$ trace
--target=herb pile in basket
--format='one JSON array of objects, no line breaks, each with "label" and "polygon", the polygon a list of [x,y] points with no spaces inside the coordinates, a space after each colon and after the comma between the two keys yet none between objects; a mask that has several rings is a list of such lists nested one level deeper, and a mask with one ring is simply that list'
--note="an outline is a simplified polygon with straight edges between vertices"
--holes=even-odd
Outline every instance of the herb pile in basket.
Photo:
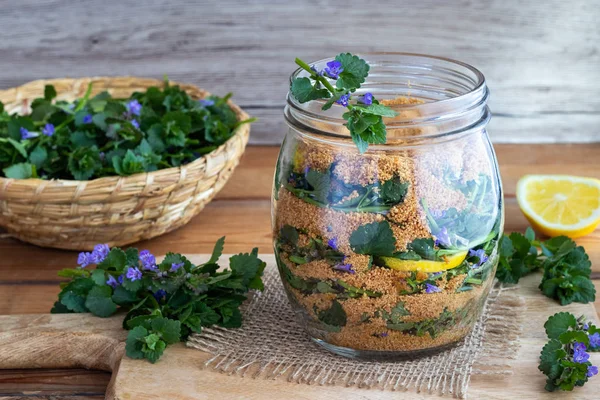
[{"label": "herb pile in basket", "polygon": [[114,99],[106,91],[90,98],[91,84],[84,97],[73,102],[56,101],[57,93],[53,86],[46,86],[44,97],[33,100],[30,114],[24,116],[8,114],[0,101],[0,176],[18,179],[32,178],[89,180],[94,178],[117,175],[123,176],[178,166],[191,162],[218,147],[232,137],[237,126],[253,120],[239,121],[227,102],[231,95],[223,97],[212,96],[201,100],[195,100],[179,87],[170,85],[166,80],[163,88],[151,87],[142,93],[134,93],[127,99]]},{"label": "herb pile in basket", "polygon": [[[217,325],[227,328],[236,328],[242,325],[242,315],[239,308],[244,301],[249,290],[263,290],[262,274],[266,264],[258,258],[258,249],[232,256],[229,260],[229,269],[219,270],[218,260],[222,253],[225,237],[217,241],[210,259],[205,264],[195,265],[180,254],[170,253],[160,262],[147,250],[110,248],[104,244],[96,245],[92,253],[84,252],[79,254],[78,260],[79,268],[60,270],[59,276],[71,278],[71,281],[63,283],[52,313],[82,313],[89,312],[100,317],[108,317],[119,310],[128,310],[123,322],[123,328],[129,330],[126,346],[126,354],[133,358],[145,358],[154,363],[159,359],[167,345],[185,340],[193,332],[200,333],[203,327]],[[94,271],[85,268],[92,264],[96,264]]]}]

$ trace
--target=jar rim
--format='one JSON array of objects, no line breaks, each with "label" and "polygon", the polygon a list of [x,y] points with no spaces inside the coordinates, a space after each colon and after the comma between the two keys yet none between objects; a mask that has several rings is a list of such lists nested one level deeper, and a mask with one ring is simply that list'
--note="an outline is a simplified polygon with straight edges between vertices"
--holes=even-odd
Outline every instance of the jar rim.
[{"label": "jar rim", "polygon": [[[386,128],[397,129],[428,125],[438,126],[449,121],[460,119],[465,123],[458,129],[447,130],[443,129],[433,133],[402,137],[402,143],[416,139],[429,139],[463,132],[488,121],[490,117],[487,102],[489,93],[483,73],[468,63],[445,57],[405,52],[366,52],[355,55],[366,60],[371,67],[369,77],[386,78],[374,71],[378,68],[405,67],[417,71],[415,78],[424,78],[456,86],[452,91],[442,86],[437,87],[424,85],[423,87],[442,90],[445,98],[437,99],[429,98],[424,102],[391,106],[396,110],[405,111],[410,110],[420,117],[404,120],[386,121]],[[327,130],[316,129],[304,121],[317,121],[334,126],[341,126],[345,121],[341,116],[345,108],[335,104],[327,113],[321,110],[320,105],[324,104],[325,100],[314,100],[300,104],[288,91],[286,111],[286,120],[295,127],[310,131],[312,133],[342,139],[349,139],[348,132],[339,132],[339,129]],[[290,76],[290,83],[301,74],[309,74],[301,68],[297,68]],[[309,63],[309,65],[323,64],[335,58],[331,57]],[[409,78],[406,83],[397,83],[396,88],[403,87],[410,88],[411,83]],[[365,91],[363,86],[368,86],[368,81],[356,92]],[[383,85],[394,85],[384,80]],[[294,118],[300,114],[303,118]],[[395,75],[390,74],[387,79]],[[432,73],[426,76],[426,72]],[[436,76],[436,72],[442,75]],[[313,108],[308,107],[311,103]]]},{"label": "jar rim", "polygon": [[[436,101],[436,103],[452,101],[453,100],[459,99],[464,96],[479,89],[486,84],[485,76],[483,74],[480,70],[469,64],[458,60],[447,57],[437,56],[420,53],[402,52],[390,52],[385,51],[381,52],[368,52],[355,54],[359,57],[363,55],[368,56],[403,56],[416,57],[424,59],[428,59],[441,61],[460,66],[465,68],[472,72],[477,78],[476,86],[468,92],[455,97]],[[298,67],[290,76],[289,81],[290,85],[295,77],[300,73],[304,71],[302,68]],[[334,59],[334,57],[323,58],[309,63],[309,65],[328,62]],[[415,104],[414,106],[426,105],[430,103]]]}]

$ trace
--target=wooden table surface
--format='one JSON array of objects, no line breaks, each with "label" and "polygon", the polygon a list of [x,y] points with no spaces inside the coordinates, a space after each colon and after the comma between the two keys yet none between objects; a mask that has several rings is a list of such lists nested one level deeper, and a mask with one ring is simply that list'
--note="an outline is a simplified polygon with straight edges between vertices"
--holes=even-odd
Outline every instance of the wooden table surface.
[{"label": "wooden table surface", "polygon": [[[256,245],[261,253],[271,252],[270,225],[270,195],[274,166],[278,151],[278,147],[248,147],[240,165],[227,185],[212,203],[185,227],[156,239],[139,243],[135,246],[141,249],[148,249],[156,254],[163,254],[169,251],[184,253],[201,253],[210,252],[216,239],[223,235],[227,235],[225,251],[230,253],[249,250]],[[76,252],[40,248],[3,237],[0,242],[0,314],[48,313],[59,291],[57,270],[75,265]],[[506,231],[524,231],[528,224],[518,208],[515,197],[516,182],[521,175],[533,173],[562,173],[600,178],[600,143],[580,145],[513,145],[507,144],[495,145],[504,185],[506,205]],[[102,399],[110,377],[109,372],[77,370],[0,370],[0,398],[71,399]],[[600,292],[600,229],[577,241],[586,248],[592,262],[593,277],[596,287]],[[600,306],[600,295],[595,307]]]}]

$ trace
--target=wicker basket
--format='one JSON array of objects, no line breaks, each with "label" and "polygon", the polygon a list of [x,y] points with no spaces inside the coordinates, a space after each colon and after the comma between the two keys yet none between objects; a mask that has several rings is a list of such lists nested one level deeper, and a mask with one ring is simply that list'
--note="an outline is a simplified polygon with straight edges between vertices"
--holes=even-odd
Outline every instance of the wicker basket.
[{"label": "wicker basket", "polygon": [[[237,130],[233,137],[214,151],[184,166],[124,177],[107,177],[86,181],[26,179],[17,180],[0,177],[0,225],[16,238],[40,246],[76,250],[90,250],[95,244],[106,243],[112,246],[121,246],[161,235],[182,226],[203,209],[225,184],[236,167],[248,141],[250,128],[248,124],[243,124]],[[16,88],[0,91],[0,98],[8,112],[27,113],[32,99],[42,96],[45,84],[55,85],[59,100],[72,100],[83,96],[89,83],[93,82],[93,95],[106,90],[115,98],[126,98],[136,91],[143,91],[149,87],[163,85],[161,80],[127,77],[95,77],[93,78],[45,80],[34,81]],[[199,99],[208,96],[207,92],[191,85],[179,84],[191,97]],[[245,119],[249,116],[237,106],[229,102],[239,119]]]}]

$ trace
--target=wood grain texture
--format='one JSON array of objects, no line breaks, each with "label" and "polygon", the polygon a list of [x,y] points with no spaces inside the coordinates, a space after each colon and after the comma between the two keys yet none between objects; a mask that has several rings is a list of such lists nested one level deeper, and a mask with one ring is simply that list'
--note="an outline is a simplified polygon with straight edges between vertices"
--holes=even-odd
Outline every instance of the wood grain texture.
[{"label": "wood grain texture", "polygon": [[34,397],[38,399],[66,399],[73,400],[104,399],[106,389],[111,376],[110,372],[81,369],[49,369],[43,370],[9,369],[0,371],[0,399],[14,399],[25,395]]},{"label": "wood grain texture", "polygon": [[253,127],[252,143],[279,143],[285,131],[282,113],[289,75],[294,68],[293,60],[297,56],[310,61],[334,55],[340,52],[398,51],[424,53],[454,58],[475,65],[486,75],[492,94],[490,105],[495,115],[490,127],[493,139],[498,142],[573,141],[597,141],[600,118],[600,25],[600,0],[566,2],[561,0],[508,2],[503,0],[465,1],[447,1],[425,0],[418,2],[383,0],[376,2],[352,2],[352,6],[340,8],[339,3],[320,0],[298,0],[293,2],[256,0],[162,1],[104,0],[101,7],[92,0],[73,2],[62,0],[20,0],[3,7],[0,19],[4,38],[0,45],[0,87],[7,88],[35,79],[67,76],[74,77],[97,75],[131,75],[157,77],[167,74],[173,79],[200,85],[215,93],[235,92],[234,100],[261,120]]},{"label": "wood grain texture", "polygon": [[[258,246],[262,254],[271,252],[270,225],[270,195],[274,166],[278,151],[278,147],[249,147],[233,176],[214,201],[186,227],[156,239],[136,244],[140,248],[147,248],[156,254],[163,254],[168,251],[182,252],[187,254],[209,252],[218,236],[227,235],[226,252],[248,251],[252,246]],[[56,271],[73,265],[76,256],[75,252],[39,248],[10,239],[0,239],[0,314],[20,314],[47,313],[55,300],[59,289]],[[522,231],[529,225],[518,209],[514,196],[517,179],[525,173],[569,173],[600,178],[600,144],[578,145],[537,145],[527,146],[496,144],[495,149],[499,160],[506,198],[506,231]],[[32,387],[37,387],[42,391],[37,394],[32,394],[32,398],[56,398],[50,391],[57,389],[51,384],[47,387],[42,381],[49,372],[44,370],[34,370],[23,381],[10,383],[11,390],[31,392]],[[82,376],[75,371],[71,380],[66,379],[60,395],[67,399],[100,398],[95,395],[89,397],[83,394],[81,384],[87,385],[87,378],[106,382],[106,375]],[[591,257],[595,276],[600,277],[600,229],[592,234],[577,241],[586,248]],[[0,371],[0,399],[5,393],[2,378],[5,371]],[[52,370],[51,374],[68,374],[68,372]],[[295,388],[291,391],[297,396],[304,394]],[[600,293],[600,280],[595,280],[596,287]],[[330,393],[330,398],[337,398],[335,391]],[[240,390],[246,384],[245,380],[240,383]],[[600,307],[600,297],[595,306]],[[555,305],[553,311],[562,309]],[[311,398],[307,391],[306,398]]]},{"label": "wood grain texture", "polygon": [[[310,399],[365,399],[426,399],[439,397],[425,393],[398,392],[331,386],[289,384],[285,379],[271,380],[256,380],[223,374],[202,369],[202,364],[211,355],[177,344],[168,348],[158,364],[153,365],[145,361],[124,358],[118,361],[115,357],[121,347],[125,332],[120,327],[122,315],[104,319],[94,317],[88,314],[70,315],[0,316],[0,345],[4,351],[0,354],[0,368],[68,367],[93,366],[114,372],[107,390],[107,399],[171,399],[175,400],[208,399],[237,399],[241,398],[270,399],[277,393],[277,398]],[[551,399],[557,397],[544,391],[544,376],[536,369],[540,349],[547,340],[541,326],[556,309],[555,302],[540,295],[537,285],[539,274],[535,274],[522,280],[518,292],[525,302],[521,345],[517,358],[513,364],[513,374],[509,376],[473,375],[469,391],[470,398],[501,399],[513,398],[517,396],[528,399]],[[591,380],[584,386],[571,393],[561,393],[561,399],[596,399],[600,384],[600,380]],[[560,309],[598,321],[593,305],[587,304],[571,304]],[[275,268],[273,255],[265,257],[270,268]],[[590,360],[597,364],[600,359],[600,354],[593,353]],[[105,351],[94,351],[100,343],[107,344]],[[116,352],[110,362],[106,362],[106,355],[112,351]]]}]

